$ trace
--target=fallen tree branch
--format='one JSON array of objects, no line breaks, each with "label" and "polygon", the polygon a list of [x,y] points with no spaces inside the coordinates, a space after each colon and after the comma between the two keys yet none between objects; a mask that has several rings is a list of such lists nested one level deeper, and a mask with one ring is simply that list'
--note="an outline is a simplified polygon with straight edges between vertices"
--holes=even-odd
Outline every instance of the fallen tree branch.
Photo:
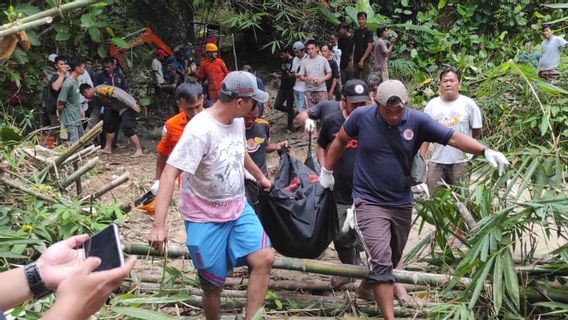
[{"label": "fallen tree branch", "polygon": [[57,200],[44,194],[34,191],[26,187],[21,185],[15,181],[7,178],[6,177],[2,177],[1,176],[0,181],[1,182],[8,186],[19,190],[23,192],[31,195],[34,196],[39,199],[50,202],[51,203],[55,203],[58,201]]},{"label": "fallen tree branch", "polygon": [[125,173],[108,183],[103,186],[99,189],[93,193],[89,195],[82,198],[80,202],[83,203],[87,202],[92,199],[96,199],[110,191],[115,188],[128,181],[129,179],[128,173]]},{"label": "fallen tree branch", "polygon": [[83,175],[92,169],[96,166],[100,158],[96,157],[84,164],[80,167],[74,172],[62,181],[61,184],[62,188],[64,189],[68,186],[75,181],[78,181],[81,177]]}]

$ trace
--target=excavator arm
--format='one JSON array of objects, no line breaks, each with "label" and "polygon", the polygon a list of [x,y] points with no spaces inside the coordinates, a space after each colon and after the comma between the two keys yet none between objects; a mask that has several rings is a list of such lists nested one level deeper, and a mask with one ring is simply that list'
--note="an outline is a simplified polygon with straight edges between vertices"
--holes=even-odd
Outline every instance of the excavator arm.
[{"label": "excavator arm", "polygon": [[110,57],[116,58],[119,64],[123,70],[127,69],[128,67],[126,59],[123,54],[125,52],[143,44],[147,44],[152,45],[157,48],[163,49],[167,53],[173,57],[174,53],[170,47],[154,33],[152,29],[148,27],[137,31],[123,38],[128,38],[134,35],[139,35],[134,38],[128,40],[129,48],[121,48],[111,43],[108,46],[108,52]]}]

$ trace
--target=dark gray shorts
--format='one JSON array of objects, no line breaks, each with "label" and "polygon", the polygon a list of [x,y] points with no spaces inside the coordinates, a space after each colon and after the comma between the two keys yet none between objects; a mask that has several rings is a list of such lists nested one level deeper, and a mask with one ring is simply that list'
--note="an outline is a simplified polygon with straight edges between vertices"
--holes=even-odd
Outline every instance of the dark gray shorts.
[{"label": "dark gray shorts", "polygon": [[426,182],[431,196],[434,196],[435,192],[440,188],[444,188],[445,187],[442,181],[443,180],[449,185],[454,185],[459,183],[463,183],[469,180],[469,172],[466,170],[470,167],[470,162],[465,162],[453,164],[442,164],[430,162],[428,168],[427,177]]},{"label": "dark gray shorts", "polygon": [[397,266],[402,257],[403,251],[406,244],[411,227],[412,205],[392,207],[379,205],[357,197],[354,201],[356,212],[356,228],[361,238],[368,257],[369,273],[366,279],[371,283],[393,283],[395,279],[392,273],[393,268]]}]

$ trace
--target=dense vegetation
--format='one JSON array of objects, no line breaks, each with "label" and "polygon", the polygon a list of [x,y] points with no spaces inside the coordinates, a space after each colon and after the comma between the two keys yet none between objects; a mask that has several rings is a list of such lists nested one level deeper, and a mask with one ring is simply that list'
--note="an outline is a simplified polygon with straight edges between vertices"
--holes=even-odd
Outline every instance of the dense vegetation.
[{"label": "dense vegetation", "polygon": [[[383,6],[384,1],[306,0],[302,2],[279,0],[177,0],[171,1],[139,0],[108,4],[104,2],[57,17],[53,24],[27,31],[32,47],[28,52],[19,47],[9,59],[0,62],[0,113],[0,156],[9,168],[17,168],[19,159],[10,152],[12,145],[38,126],[39,100],[45,59],[49,53],[60,52],[100,58],[106,55],[106,44],[109,40],[120,46],[126,45],[120,38],[145,26],[150,26],[167,42],[174,45],[190,41],[198,43],[203,36],[201,25],[189,22],[217,23],[222,25],[222,49],[230,53],[233,34],[240,59],[271,56],[277,48],[310,36],[323,41],[342,19],[354,24],[356,11],[368,11],[371,29],[382,23],[389,24],[398,41],[390,63],[391,77],[404,80],[412,91],[412,102],[419,109],[438,91],[437,74],[444,63],[464,70],[462,91],[476,99],[485,116],[483,142],[506,153],[513,165],[502,177],[483,166],[483,160],[476,160],[475,180],[469,189],[447,193],[435,199],[422,201],[419,206],[419,223],[429,222],[438,229],[407,257],[407,261],[427,261],[427,270],[469,277],[475,281],[464,291],[452,291],[453,282],[440,296],[441,303],[430,316],[442,319],[521,319],[550,312],[550,317],[568,314],[568,306],[551,293],[565,295],[568,291],[563,282],[549,282],[545,276],[564,270],[560,267],[568,262],[568,247],[549,247],[547,252],[536,252],[537,244],[531,234],[533,230],[540,229],[546,238],[565,238],[568,221],[568,192],[566,181],[568,157],[567,58],[562,58],[561,81],[553,85],[538,78],[533,61],[521,58],[539,52],[542,23],[558,21],[555,25],[557,35],[564,35],[564,4],[547,6],[536,0],[393,1]],[[25,262],[34,250],[72,233],[95,230],[116,213],[116,208],[101,208],[101,214],[87,218],[81,217],[75,203],[47,205],[29,197],[16,204],[0,196],[0,266],[5,269],[13,263]],[[6,23],[56,5],[62,1],[30,1],[0,3],[3,14],[0,21]],[[150,56],[149,50],[141,47],[131,51],[130,57],[135,64],[132,87],[143,85]],[[13,314],[29,320],[51,302],[45,301],[26,306]],[[468,230],[461,249],[448,247],[448,239],[458,230]],[[536,276],[529,271],[539,256],[548,257],[547,271]],[[464,205],[478,223],[476,227],[466,226],[459,212],[459,202]],[[533,298],[546,290],[548,299]],[[112,303],[131,297],[127,295],[116,299]],[[138,87],[141,98],[146,91]],[[50,186],[45,186],[44,192],[51,192]],[[269,70],[276,66],[262,66]],[[153,318],[148,314],[139,316]]]}]

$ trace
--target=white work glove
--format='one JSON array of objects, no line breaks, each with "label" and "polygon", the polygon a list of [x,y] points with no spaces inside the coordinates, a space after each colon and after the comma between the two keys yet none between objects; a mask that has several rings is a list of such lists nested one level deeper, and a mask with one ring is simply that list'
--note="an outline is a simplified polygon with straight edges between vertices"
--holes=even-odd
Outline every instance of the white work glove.
[{"label": "white work glove", "polygon": [[421,183],[416,186],[420,192],[424,193],[426,198],[430,198],[429,190],[426,184],[427,183]]},{"label": "white work glove", "polygon": [[306,119],[305,122],[304,127],[305,131],[309,133],[314,131],[316,124],[314,120],[310,119]]},{"label": "white work glove", "polygon": [[325,189],[328,189],[333,190],[334,185],[335,181],[333,174],[333,171],[328,170],[322,166],[321,169],[319,178],[319,182],[321,186]]},{"label": "white work glove", "polygon": [[352,207],[346,210],[347,215],[343,225],[341,229],[341,231],[345,233],[349,232],[349,230],[354,229],[355,229],[355,217],[354,215],[355,211],[355,207],[353,204]]},{"label": "white work glove", "polygon": [[150,188],[150,190],[153,195],[157,195],[158,190],[159,186],[159,180],[155,180],[152,184]]},{"label": "white work glove", "polygon": [[484,154],[484,156],[490,165],[495,168],[498,168],[498,172],[500,176],[501,175],[506,167],[510,164],[509,162],[504,155],[500,152],[490,149],[485,149]]}]

